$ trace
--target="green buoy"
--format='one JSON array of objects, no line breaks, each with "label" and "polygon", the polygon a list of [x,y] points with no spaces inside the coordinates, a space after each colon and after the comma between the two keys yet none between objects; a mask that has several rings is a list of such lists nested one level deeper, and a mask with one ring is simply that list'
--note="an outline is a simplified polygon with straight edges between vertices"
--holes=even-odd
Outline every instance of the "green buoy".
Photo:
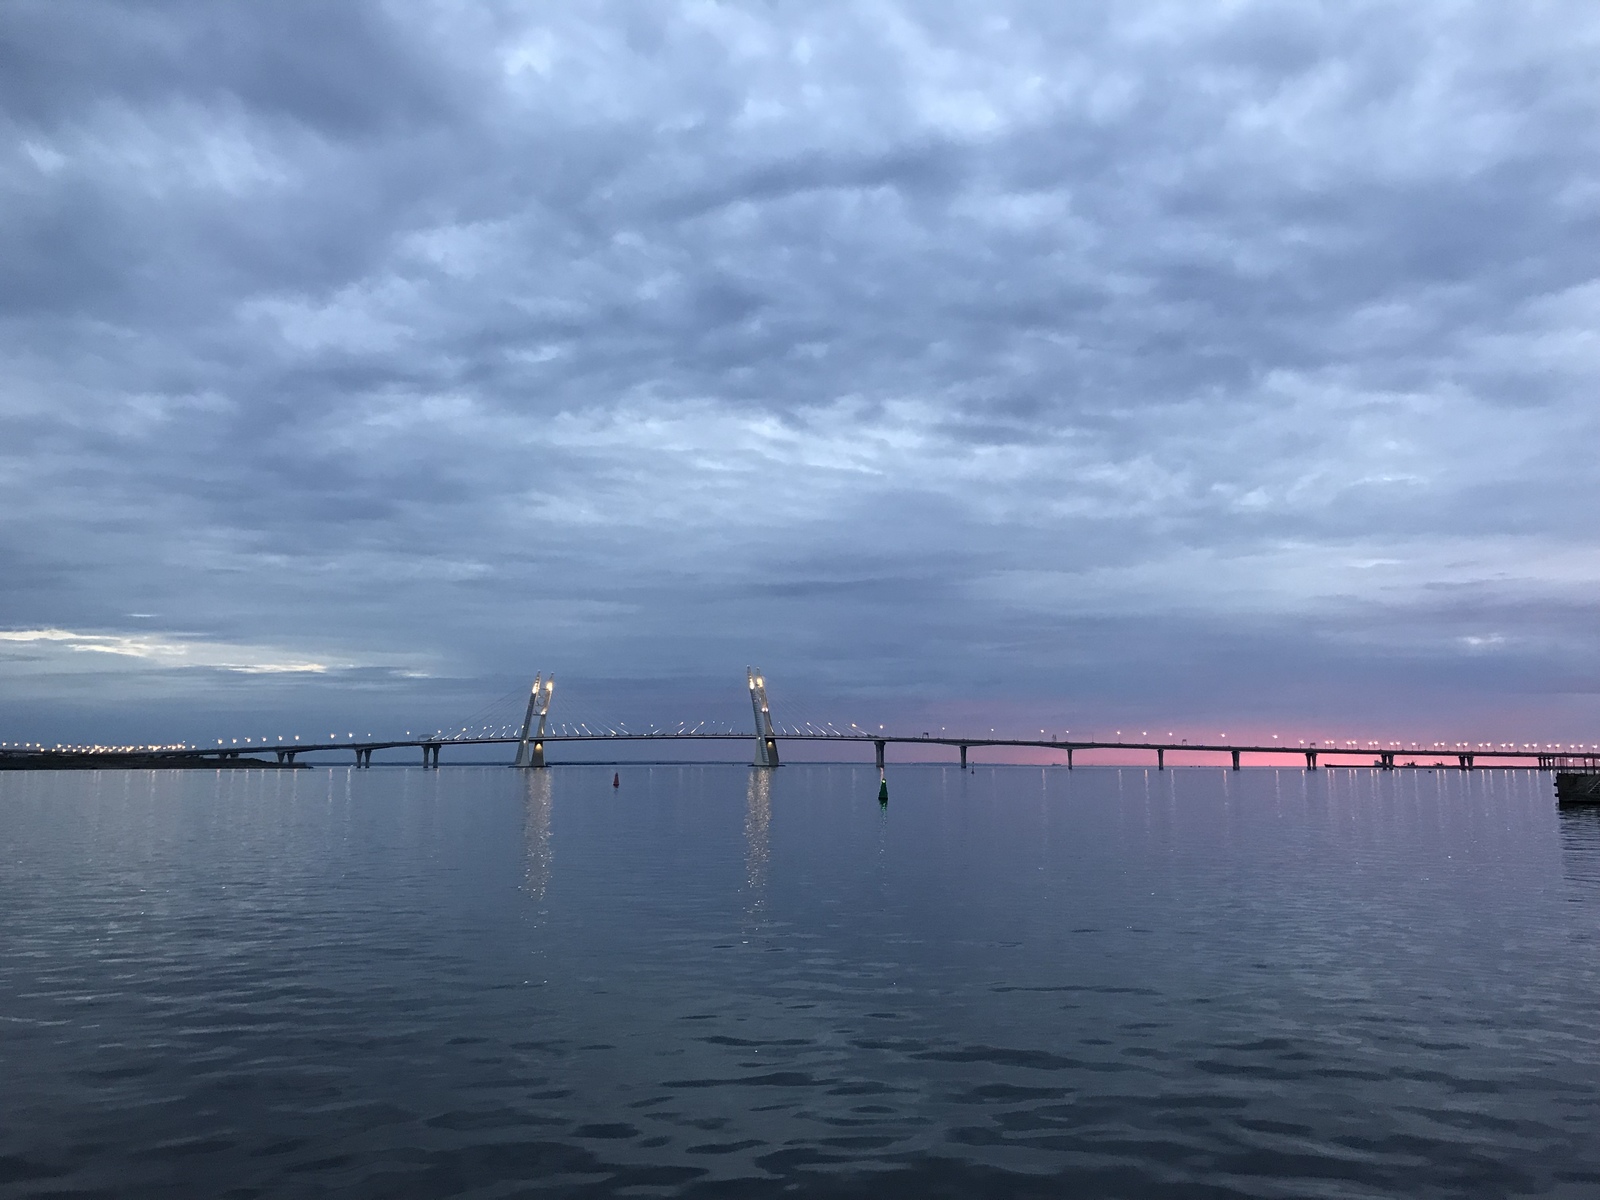
[{"label": "green buoy", "polygon": [[880,773],[880,787],[878,797],[880,805],[887,805],[889,797],[886,778]]}]

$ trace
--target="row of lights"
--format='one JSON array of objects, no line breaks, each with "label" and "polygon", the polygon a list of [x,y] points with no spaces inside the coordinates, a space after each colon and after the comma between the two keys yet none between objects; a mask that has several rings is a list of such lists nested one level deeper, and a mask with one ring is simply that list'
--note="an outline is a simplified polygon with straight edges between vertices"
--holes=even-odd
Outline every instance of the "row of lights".
[{"label": "row of lights", "polygon": [[[1336,748],[1341,745],[1363,749],[1407,748],[1423,752],[1430,750],[1527,750],[1537,752],[1543,750],[1585,752],[1600,752],[1600,744],[1520,743],[1458,742],[1454,743],[1436,742],[1429,745],[1413,742],[1347,739],[1341,743],[1337,738],[1320,743],[1321,748]],[[1309,749],[1319,747],[1319,742],[1299,739],[1298,744]],[[870,736],[866,730],[851,722],[851,728]],[[1141,731],[1140,737],[1148,739],[1150,731]],[[1042,740],[1048,733],[1042,727],[1039,731]],[[1217,736],[1226,740],[1229,735],[1224,731]],[[1118,729],[1114,736],[1121,738],[1124,732]],[[1169,731],[1167,735],[1169,739],[1176,737],[1175,732]],[[1070,729],[1064,729],[1061,736],[1070,735]],[[1280,740],[1280,735],[1274,734],[1272,740]],[[879,724],[879,732],[885,727]],[[947,731],[941,727],[941,735]],[[925,730],[923,737],[930,736]],[[989,732],[996,733],[992,727]]]},{"label": "row of lights", "polygon": [[[249,737],[244,737],[243,742],[248,745],[258,743],[264,745],[273,744],[267,735],[256,740]],[[289,735],[277,735],[276,742],[282,744]],[[293,735],[290,740],[298,743],[301,739],[300,735]],[[229,744],[237,745],[241,742],[239,738],[233,738]],[[331,733],[327,736],[331,739],[337,739],[340,735],[336,733]],[[217,745],[225,745],[225,739],[216,739]],[[351,732],[344,735],[348,738],[355,738],[355,734]],[[366,736],[370,738],[373,734],[369,732]],[[410,736],[410,731],[407,731],[407,736]]]},{"label": "row of lights", "polygon": [[57,743],[50,747],[42,743],[20,742],[0,742],[0,748],[66,751],[84,753],[129,753],[188,750],[194,748],[187,744],[113,745],[96,744],[92,745]]},{"label": "row of lights", "polygon": [[[1600,744],[1454,742],[1435,742],[1430,745],[1413,742],[1345,739],[1342,743],[1336,738],[1320,744],[1323,749],[1336,749],[1342,746],[1360,749],[1407,749],[1420,752],[1457,750],[1520,751],[1539,752],[1543,751],[1600,752]],[[147,745],[138,746],[74,745],[59,743],[47,748],[43,743],[0,742],[0,748],[67,751],[94,753],[180,751],[193,748],[187,744]],[[250,746],[275,744],[268,736],[259,738],[245,737],[243,743]],[[297,743],[301,741],[300,735],[276,735],[276,743]],[[871,736],[871,731],[853,722],[849,726],[859,735]],[[1299,739],[1299,746],[1310,749],[1319,749],[1319,742]],[[216,745],[240,745],[240,739],[235,738],[228,742],[218,737]],[[692,734],[700,731],[707,722],[702,722],[687,732]],[[593,737],[593,732],[580,722],[576,727]],[[460,733],[449,736],[458,737],[469,732],[467,727],[462,727]],[[351,731],[342,736],[352,740],[356,735]],[[330,740],[336,740],[341,734],[329,733]],[[678,732],[683,734],[687,723],[681,723]],[[1141,736],[1148,739],[1150,731],[1141,731]],[[564,732],[569,728],[564,722],[559,728]],[[1224,732],[1217,735],[1224,740],[1229,736]],[[1123,731],[1117,729],[1116,736],[1122,738]],[[1041,740],[1047,731],[1040,728]],[[883,732],[885,725],[879,724],[878,731]],[[1168,731],[1169,740],[1177,735]],[[1273,740],[1280,740],[1280,735],[1273,734]],[[412,731],[407,730],[406,737],[412,736]],[[946,733],[946,728],[941,726],[941,734]],[[370,731],[366,736],[370,738],[374,736]],[[1072,732],[1067,728],[1062,735]],[[433,736],[442,736],[442,730]],[[606,730],[614,736],[616,731]],[[997,732],[991,727],[990,734]]]}]

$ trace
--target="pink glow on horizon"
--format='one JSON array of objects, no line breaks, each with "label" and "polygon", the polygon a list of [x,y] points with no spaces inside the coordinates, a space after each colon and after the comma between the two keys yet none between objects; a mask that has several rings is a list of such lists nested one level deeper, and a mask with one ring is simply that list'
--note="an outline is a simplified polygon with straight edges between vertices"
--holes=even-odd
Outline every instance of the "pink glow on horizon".
[{"label": "pink glow on horizon", "polygon": [[[1166,767],[1232,767],[1230,748],[1241,748],[1241,767],[1305,768],[1307,751],[1316,751],[1319,766],[1333,763],[1346,766],[1371,765],[1380,754],[1394,754],[1396,763],[1457,768],[1460,755],[1494,751],[1527,754],[1600,754],[1600,742],[1447,738],[1405,738],[1389,736],[1291,732],[1261,732],[1247,723],[1207,732],[1188,727],[1121,726],[1021,730],[988,723],[945,721],[938,724],[925,720],[883,725],[886,736],[963,737],[1055,741],[1060,746],[969,746],[968,765],[1015,765],[1066,766],[1066,745],[1077,743],[1125,743],[1094,749],[1074,749],[1074,766],[1157,767],[1157,754],[1149,745],[1167,746],[1164,756]],[[888,763],[958,763],[960,750],[955,745],[890,743],[885,750]],[[795,753],[796,762],[810,755]],[[1211,748],[1187,749],[1184,744]]]}]

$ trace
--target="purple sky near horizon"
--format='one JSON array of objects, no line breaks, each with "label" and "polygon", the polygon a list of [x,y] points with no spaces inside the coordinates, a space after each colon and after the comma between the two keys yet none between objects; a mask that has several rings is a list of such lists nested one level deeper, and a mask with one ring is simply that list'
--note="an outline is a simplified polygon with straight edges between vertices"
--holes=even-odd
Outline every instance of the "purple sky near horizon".
[{"label": "purple sky near horizon", "polygon": [[1600,403],[1600,9],[1579,3],[714,4],[274,3],[13,0],[0,11],[0,740],[205,739],[235,732],[445,726],[486,710],[511,720],[536,669],[562,680],[555,712],[628,721],[747,720],[743,668],[763,667],[781,717],[1105,732],[1134,724],[1196,736],[1600,739]]}]

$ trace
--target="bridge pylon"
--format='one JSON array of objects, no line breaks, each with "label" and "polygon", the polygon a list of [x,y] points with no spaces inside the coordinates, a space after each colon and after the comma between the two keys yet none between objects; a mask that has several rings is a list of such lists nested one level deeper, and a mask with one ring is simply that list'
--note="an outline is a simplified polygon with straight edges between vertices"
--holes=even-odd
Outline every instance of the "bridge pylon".
[{"label": "bridge pylon", "polygon": [[774,768],[780,765],[768,700],[762,675],[756,669],[747,667],[747,680],[754,714],[756,743],[754,765]]},{"label": "bridge pylon", "polygon": [[[542,768],[546,766],[543,744],[547,718],[554,687],[553,673],[548,679],[544,679],[541,672],[533,682],[523,724],[519,735],[518,750],[514,766],[520,768]],[[533,723],[537,716],[537,728]]]}]

